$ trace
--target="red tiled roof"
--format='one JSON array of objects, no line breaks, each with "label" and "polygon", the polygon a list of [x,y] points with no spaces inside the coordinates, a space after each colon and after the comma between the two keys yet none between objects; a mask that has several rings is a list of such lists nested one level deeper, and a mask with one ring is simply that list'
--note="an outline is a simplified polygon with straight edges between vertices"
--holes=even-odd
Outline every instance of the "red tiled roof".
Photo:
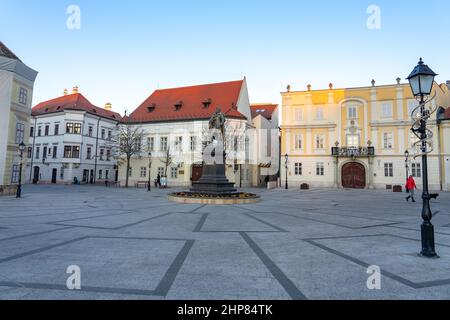
[{"label": "red tiled roof", "polygon": [[0,40],[0,56],[4,56],[4,57],[16,60],[21,60],[5,45]]},{"label": "red tiled roof", "polygon": [[279,105],[273,104],[253,104],[250,106],[252,117],[252,119],[259,115],[261,115],[265,118],[269,120],[273,119],[272,118],[272,115],[278,106]]},{"label": "red tiled roof", "polygon": [[[220,107],[223,113],[230,118],[247,119],[244,115],[237,110],[237,105],[239,97],[244,81],[236,81],[210,84],[176,88],[157,90],[138,107],[135,111],[130,114],[128,121],[134,123],[159,122],[164,121],[197,120],[209,119],[216,109]],[[209,102],[208,108],[204,104]]]},{"label": "red tiled roof", "polygon": [[85,111],[92,114],[102,117],[119,121],[121,120],[120,114],[95,106],[86,99],[82,94],[78,93],[66,95],[57,98],[40,103],[34,107],[33,106],[32,113],[33,116],[52,113],[61,112],[65,110],[74,110]]}]

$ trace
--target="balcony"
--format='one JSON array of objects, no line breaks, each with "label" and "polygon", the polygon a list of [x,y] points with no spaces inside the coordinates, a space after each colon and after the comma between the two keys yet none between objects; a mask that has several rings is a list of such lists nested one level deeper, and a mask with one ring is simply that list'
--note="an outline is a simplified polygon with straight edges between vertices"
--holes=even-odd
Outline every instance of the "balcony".
[{"label": "balcony", "polygon": [[370,157],[374,157],[375,155],[375,149],[374,147],[369,145],[370,146],[362,147],[343,147],[335,146],[337,147],[332,147],[332,156],[334,157],[349,158]]}]

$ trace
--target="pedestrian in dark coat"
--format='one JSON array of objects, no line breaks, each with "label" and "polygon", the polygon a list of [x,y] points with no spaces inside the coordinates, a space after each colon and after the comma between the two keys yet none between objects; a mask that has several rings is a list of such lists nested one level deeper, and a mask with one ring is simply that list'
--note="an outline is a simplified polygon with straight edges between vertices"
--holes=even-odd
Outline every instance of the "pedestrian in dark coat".
[{"label": "pedestrian in dark coat", "polygon": [[161,177],[159,173],[158,172],[157,179],[157,183],[158,187],[161,187]]}]

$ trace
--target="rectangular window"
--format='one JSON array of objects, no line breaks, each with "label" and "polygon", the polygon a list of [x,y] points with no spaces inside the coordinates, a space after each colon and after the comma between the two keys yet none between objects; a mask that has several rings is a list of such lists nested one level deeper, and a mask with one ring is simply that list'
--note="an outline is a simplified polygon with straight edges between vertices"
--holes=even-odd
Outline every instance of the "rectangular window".
[{"label": "rectangular window", "polygon": [[154,150],[154,137],[151,137],[147,138],[147,145],[148,151],[149,151],[153,152]]},{"label": "rectangular window", "polygon": [[303,110],[301,109],[296,109],[295,112],[295,121],[302,121],[303,119]]},{"label": "rectangular window", "polygon": [[385,177],[393,177],[393,163],[385,163],[384,166],[384,171]]},{"label": "rectangular window", "polygon": [[27,158],[30,159],[31,159],[32,155],[32,147],[28,147],[27,154]]},{"label": "rectangular window", "polygon": [[325,136],[322,134],[318,135],[316,135],[316,149],[320,149],[318,150],[324,149]]},{"label": "rectangular window", "polygon": [[[408,113],[407,118],[409,119],[411,118],[413,113],[415,110],[419,105],[419,103],[418,102],[414,100],[410,100],[409,102],[408,100]],[[420,109],[419,109],[414,113],[420,113]]]},{"label": "rectangular window", "polygon": [[19,91],[19,102],[20,104],[25,105],[27,104],[28,90],[24,88],[21,87]]},{"label": "rectangular window", "polygon": [[297,150],[301,150],[302,148],[302,135],[296,135],[295,138],[295,149]]},{"label": "rectangular window", "polygon": [[111,140],[112,138],[112,131],[110,130],[108,130],[108,138],[106,139]]},{"label": "rectangular window", "polygon": [[49,125],[46,125],[44,129],[44,135],[47,136],[49,135]]},{"label": "rectangular window", "polygon": [[92,156],[92,149],[91,147],[87,147],[87,153],[86,158],[87,160],[91,160]]},{"label": "rectangular window", "polygon": [[177,151],[182,152],[183,148],[182,147],[183,142],[183,138],[182,136],[178,136],[177,138],[176,136],[175,143],[175,151]]},{"label": "rectangular window", "polygon": [[55,124],[54,129],[54,135],[59,135],[59,124]]},{"label": "rectangular window", "polygon": [[347,147],[359,147],[360,143],[360,136],[356,134],[350,134],[348,135],[347,136]]},{"label": "rectangular window", "polygon": [[69,123],[71,122],[67,123],[66,124],[66,133],[69,134],[73,134],[74,132],[74,127],[73,123]]},{"label": "rectangular window", "polygon": [[100,160],[103,161],[104,160],[104,156],[105,150],[104,149],[100,149]]},{"label": "rectangular window", "polygon": [[158,173],[161,177],[164,176],[164,169],[165,171],[164,167],[158,167]]},{"label": "rectangular window", "polygon": [[42,130],[40,126],[38,128],[38,136],[40,137],[41,136],[41,132]]},{"label": "rectangular window", "polygon": [[53,146],[53,159],[56,159],[57,157],[57,146]]},{"label": "rectangular window", "polygon": [[132,177],[132,167],[130,166],[128,174],[129,177]]},{"label": "rectangular window", "polygon": [[168,145],[168,138],[166,137],[161,137],[160,140],[160,151],[167,151]]},{"label": "rectangular window", "polygon": [[19,181],[20,170],[19,165],[15,164],[12,166],[12,170],[11,183],[18,183]]},{"label": "rectangular window", "polygon": [[172,167],[171,170],[171,178],[173,179],[177,179],[178,175],[178,168],[176,167]]},{"label": "rectangular window", "polygon": [[102,129],[101,132],[101,139],[105,139],[105,135],[106,133],[105,129]]},{"label": "rectangular window", "polygon": [[111,150],[108,149],[106,152],[106,161],[110,161],[111,159]]},{"label": "rectangular window", "polygon": [[382,118],[392,118],[393,116],[392,108],[392,104],[390,103],[383,103],[381,107],[382,108],[381,113]]},{"label": "rectangular window", "polygon": [[324,176],[324,163],[320,162],[316,164],[316,175],[319,176]]},{"label": "rectangular window", "polygon": [[106,170],[105,173],[105,179],[108,180],[109,178],[109,170]]},{"label": "rectangular window", "polygon": [[34,137],[34,127],[30,127],[30,137]]},{"label": "rectangular window", "polygon": [[349,106],[347,112],[347,117],[350,119],[357,119],[357,107],[355,106]]},{"label": "rectangular window", "polygon": [[383,135],[383,145],[384,149],[392,149],[393,147],[393,133],[391,132],[385,132]]},{"label": "rectangular window", "polygon": [[73,146],[72,149],[72,158],[76,158],[76,159],[80,157],[80,147],[78,146]]},{"label": "rectangular window", "polygon": [[16,144],[20,144],[20,143],[24,142],[25,125],[22,123],[17,123],[16,126],[16,131],[15,142]]},{"label": "rectangular window", "polygon": [[295,163],[295,175],[302,175],[302,163]]},{"label": "rectangular window", "polygon": [[140,170],[140,176],[141,178],[145,178],[147,175],[147,167],[141,167]]},{"label": "rectangular window", "polygon": [[322,107],[318,107],[316,110],[316,120],[323,120],[324,118],[324,111]]},{"label": "rectangular window", "polygon": [[101,170],[99,170],[98,177],[98,179],[103,179],[103,171]]},{"label": "rectangular window", "polygon": [[72,147],[70,146],[64,146],[64,158],[72,158]]},{"label": "rectangular window", "polygon": [[195,151],[197,148],[197,137],[195,136],[191,136],[190,139],[190,149],[191,151]]},{"label": "rectangular window", "polygon": [[43,159],[46,159],[47,157],[47,150],[48,150],[47,146],[44,146],[43,149]]},{"label": "rectangular window", "polygon": [[35,158],[38,159],[39,159],[40,153],[40,147],[36,147],[36,151]]},{"label": "rectangular window", "polygon": [[412,163],[411,166],[412,173],[411,173],[413,177],[417,178],[421,178],[421,163]]},{"label": "rectangular window", "polygon": [[88,136],[91,137],[93,136],[93,128],[94,127],[90,126],[88,128]]},{"label": "rectangular window", "polygon": [[81,127],[82,129],[81,123],[75,123],[74,126],[73,133],[76,134],[81,134]]}]

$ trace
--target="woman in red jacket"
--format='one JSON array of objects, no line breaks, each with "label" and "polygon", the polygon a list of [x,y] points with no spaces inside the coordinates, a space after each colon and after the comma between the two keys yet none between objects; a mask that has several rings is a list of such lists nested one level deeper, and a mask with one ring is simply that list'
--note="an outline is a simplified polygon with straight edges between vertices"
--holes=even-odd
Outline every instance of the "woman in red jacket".
[{"label": "woman in red jacket", "polygon": [[407,191],[409,194],[409,195],[406,199],[409,203],[409,199],[412,199],[412,202],[416,202],[414,198],[415,189],[417,189],[415,182],[412,175],[407,179],[406,187],[405,185]]}]

